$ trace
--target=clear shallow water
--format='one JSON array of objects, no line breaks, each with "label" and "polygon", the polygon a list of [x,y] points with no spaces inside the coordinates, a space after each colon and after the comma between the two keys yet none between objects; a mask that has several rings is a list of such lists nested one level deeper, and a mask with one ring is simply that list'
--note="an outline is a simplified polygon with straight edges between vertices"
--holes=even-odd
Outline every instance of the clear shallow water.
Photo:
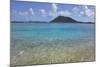
[{"label": "clear shallow water", "polygon": [[45,39],[56,38],[65,39],[68,38],[66,39],[71,38],[71,39],[78,38],[90,37],[94,36],[94,24],[62,24],[50,23],[52,24],[46,23],[12,23],[11,26],[12,26],[11,29],[11,33],[12,37],[17,38],[23,38],[38,39]]},{"label": "clear shallow water", "polygon": [[[95,32],[94,28],[94,24],[75,24],[69,23],[71,24],[65,23],[58,24],[56,23],[11,23],[11,64],[14,65],[23,65],[36,64],[40,64],[57,63],[69,62],[86,61],[93,61],[94,59],[94,53],[95,55],[94,48],[95,50],[94,43],[94,32]],[[19,55],[21,52],[22,54],[19,57]]]}]

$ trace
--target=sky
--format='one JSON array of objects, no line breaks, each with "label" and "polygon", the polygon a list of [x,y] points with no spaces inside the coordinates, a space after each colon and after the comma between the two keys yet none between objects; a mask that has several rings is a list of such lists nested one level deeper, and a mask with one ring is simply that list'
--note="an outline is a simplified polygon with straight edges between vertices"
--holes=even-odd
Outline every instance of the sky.
[{"label": "sky", "polygon": [[95,6],[91,5],[82,5],[68,4],[52,3],[48,3],[32,2],[25,2],[21,1],[11,0],[11,21],[47,21],[47,22],[52,20],[58,16],[63,16],[70,17],[76,20],[86,22],[95,22]]}]

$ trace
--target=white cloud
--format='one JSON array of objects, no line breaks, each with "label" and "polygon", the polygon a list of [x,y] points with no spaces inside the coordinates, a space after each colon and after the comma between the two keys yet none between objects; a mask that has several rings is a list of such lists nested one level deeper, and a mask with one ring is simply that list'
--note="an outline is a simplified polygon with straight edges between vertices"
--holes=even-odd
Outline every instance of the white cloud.
[{"label": "white cloud", "polygon": [[29,8],[29,13],[30,11],[31,15],[34,15],[35,14],[33,9],[31,8]]},{"label": "white cloud", "polygon": [[40,12],[43,17],[47,16],[45,15],[47,14],[45,9],[40,9]]},{"label": "white cloud", "polygon": [[51,3],[51,11],[49,11],[49,16],[56,17],[58,14],[58,10],[57,12],[58,8],[57,4],[53,3],[52,5]]},{"label": "white cloud", "polygon": [[18,11],[18,14],[19,16],[27,21],[32,20],[32,19],[35,14],[33,9],[31,8],[27,9],[29,10],[23,11]]},{"label": "white cloud", "polygon": [[34,15],[35,14],[32,8],[28,8],[30,9],[26,11],[21,11],[17,12],[20,14],[18,15],[28,16],[29,14]]},{"label": "white cloud", "polygon": [[89,8],[87,7],[89,6],[81,6],[79,7],[75,7],[72,9],[73,13],[73,15],[78,14],[78,16],[82,16],[91,17],[89,18],[94,17],[94,10],[93,10]]},{"label": "white cloud", "polygon": [[72,13],[67,10],[59,11],[58,12],[58,8],[57,4],[54,3],[50,6],[52,6],[52,9],[49,13],[50,16],[55,17],[60,15],[65,16],[70,16],[71,14]]},{"label": "white cloud", "polygon": [[63,10],[65,11],[57,11],[56,13],[50,12],[49,11],[49,15],[53,17],[53,18],[59,16],[71,16],[73,14],[67,10]]},{"label": "white cloud", "polygon": [[73,14],[67,10],[64,11],[60,11],[59,10],[58,15],[65,16],[69,16]]},{"label": "white cloud", "polygon": [[56,13],[58,9],[57,4],[53,3],[52,6],[52,11]]},{"label": "white cloud", "polygon": [[88,17],[93,16],[94,16],[94,11],[93,11],[86,6],[85,7],[86,13]]},{"label": "white cloud", "polygon": [[94,10],[88,8],[88,6],[84,6],[83,8],[85,9],[82,11],[80,11],[80,14],[91,18],[92,17],[94,17],[95,13],[94,15]]}]

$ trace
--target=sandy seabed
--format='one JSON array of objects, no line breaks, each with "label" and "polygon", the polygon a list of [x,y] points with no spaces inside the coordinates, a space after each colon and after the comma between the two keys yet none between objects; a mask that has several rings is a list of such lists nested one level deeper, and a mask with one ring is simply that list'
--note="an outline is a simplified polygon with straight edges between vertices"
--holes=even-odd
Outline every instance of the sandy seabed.
[{"label": "sandy seabed", "polygon": [[95,47],[94,40],[92,39],[82,39],[70,40],[72,39],[64,40],[66,39],[62,40],[58,39],[40,40],[30,40],[16,39],[12,39],[11,42],[11,66],[29,65],[33,65],[48,64],[63,63],[68,63],[79,62],[83,62],[87,61],[87,62],[91,61],[95,61]]}]

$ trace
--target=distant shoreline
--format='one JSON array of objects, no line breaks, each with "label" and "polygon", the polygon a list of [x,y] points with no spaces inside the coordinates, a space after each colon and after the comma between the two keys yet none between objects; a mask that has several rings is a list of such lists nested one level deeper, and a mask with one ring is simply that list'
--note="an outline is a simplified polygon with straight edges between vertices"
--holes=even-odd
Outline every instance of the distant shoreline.
[{"label": "distant shoreline", "polygon": [[[47,22],[31,22],[27,21],[29,22],[24,21],[26,22],[22,21],[11,21],[11,23],[38,23],[36,24],[40,23],[44,23],[48,24],[47,23],[51,24],[53,23]],[[54,22],[54,24],[62,24],[63,23],[64,24],[96,24],[94,23],[82,22],[78,22],[72,23],[68,22],[70,23],[64,23],[62,21],[62,23],[58,23]]]},{"label": "distant shoreline", "polygon": [[11,21],[11,23],[81,23],[90,24],[94,24],[96,23],[88,21],[86,22],[82,21],[78,21],[70,17],[60,16],[59,16],[55,18],[50,21]]}]

